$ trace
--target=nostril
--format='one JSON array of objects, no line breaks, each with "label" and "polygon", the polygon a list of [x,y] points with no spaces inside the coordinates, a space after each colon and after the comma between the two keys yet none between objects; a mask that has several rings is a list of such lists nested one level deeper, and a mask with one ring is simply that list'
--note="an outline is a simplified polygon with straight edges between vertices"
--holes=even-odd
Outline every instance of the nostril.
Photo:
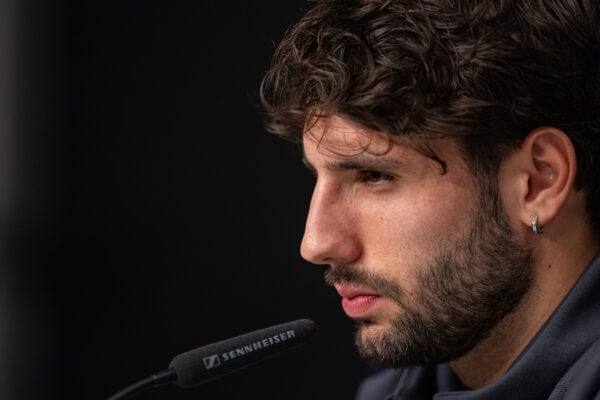
[{"label": "nostril", "polygon": [[300,251],[302,257],[306,260],[312,263],[321,265],[344,264],[354,262],[362,255],[360,244],[355,238],[344,234],[339,234],[331,233],[326,235],[305,234],[302,241]]}]

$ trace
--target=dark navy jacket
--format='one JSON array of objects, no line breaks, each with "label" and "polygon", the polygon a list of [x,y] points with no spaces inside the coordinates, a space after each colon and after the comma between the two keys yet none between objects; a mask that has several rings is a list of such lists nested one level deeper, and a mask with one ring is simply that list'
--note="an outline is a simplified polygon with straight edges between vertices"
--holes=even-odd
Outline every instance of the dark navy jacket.
[{"label": "dark navy jacket", "polygon": [[515,361],[504,376],[485,387],[477,390],[468,390],[462,386],[447,364],[384,371],[367,378],[359,386],[355,400],[543,400],[600,400],[600,256],[596,255],[591,263],[568,294],[543,327]]}]

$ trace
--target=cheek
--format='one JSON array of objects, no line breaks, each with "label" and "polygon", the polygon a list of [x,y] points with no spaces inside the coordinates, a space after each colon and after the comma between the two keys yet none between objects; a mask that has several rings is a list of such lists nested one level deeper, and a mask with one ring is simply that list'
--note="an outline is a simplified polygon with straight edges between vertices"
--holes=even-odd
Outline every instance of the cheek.
[{"label": "cheek", "polygon": [[504,212],[513,231],[514,232],[528,233],[530,226],[527,226],[522,223],[521,204],[518,189],[517,191],[513,185],[503,185],[501,180],[500,187],[500,193],[499,193]]},{"label": "cheek", "polygon": [[422,194],[414,199],[410,208],[406,210],[406,219],[407,223],[405,228],[408,235],[416,242],[426,244],[431,243],[434,245],[447,239],[453,238],[460,234],[473,213],[473,201],[471,197],[463,188],[459,190],[435,191]]},{"label": "cheek", "polygon": [[[369,241],[365,243],[365,248],[370,258],[369,265],[378,265],[387,269],[427,263],[431,260],[433,256],[462,236],[470,220],[470,216],[473,212],[473,200],[471,195],[463,188],[459,190],[446,190],[444,195],[438,190],[406,196],[401,201],[391,202],[373,213],[364,227],[366,234],[362,237]],[[402,268],[403,272],[408,269]]]}]

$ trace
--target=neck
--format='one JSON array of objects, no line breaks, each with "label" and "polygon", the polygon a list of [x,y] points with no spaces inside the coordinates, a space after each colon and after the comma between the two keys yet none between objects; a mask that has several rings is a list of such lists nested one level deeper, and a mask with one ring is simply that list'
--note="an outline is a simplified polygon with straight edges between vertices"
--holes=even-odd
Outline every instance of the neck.
[{"label": "neck", "polygon": [[503,376],[515,360],[541,328],[571,289],[598,249],[597,243],[589,232],[577,236],[578,240],[566,241],[548,235],[544,238],[540,237],[540,246],[544,251],[534,252],[535,264],[535,278],[532,286],[515,311],[505,317],[490,333],[487,338],[481,341],[477,346],[464,356],[451,362],[451,367],[465,386],[474,389],[483,387]]}]

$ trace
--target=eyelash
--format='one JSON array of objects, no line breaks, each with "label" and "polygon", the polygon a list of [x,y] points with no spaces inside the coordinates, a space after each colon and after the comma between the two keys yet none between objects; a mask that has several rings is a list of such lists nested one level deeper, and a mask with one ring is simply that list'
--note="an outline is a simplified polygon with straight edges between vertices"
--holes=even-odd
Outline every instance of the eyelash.
[{"label": "eyelash", "polygon": [[359,171],[360,181],[369,184],[378,184],[384,181],[390,181],[394,179],[393,176],[378,171],[368,170],[362,170],[364,171]]}]

